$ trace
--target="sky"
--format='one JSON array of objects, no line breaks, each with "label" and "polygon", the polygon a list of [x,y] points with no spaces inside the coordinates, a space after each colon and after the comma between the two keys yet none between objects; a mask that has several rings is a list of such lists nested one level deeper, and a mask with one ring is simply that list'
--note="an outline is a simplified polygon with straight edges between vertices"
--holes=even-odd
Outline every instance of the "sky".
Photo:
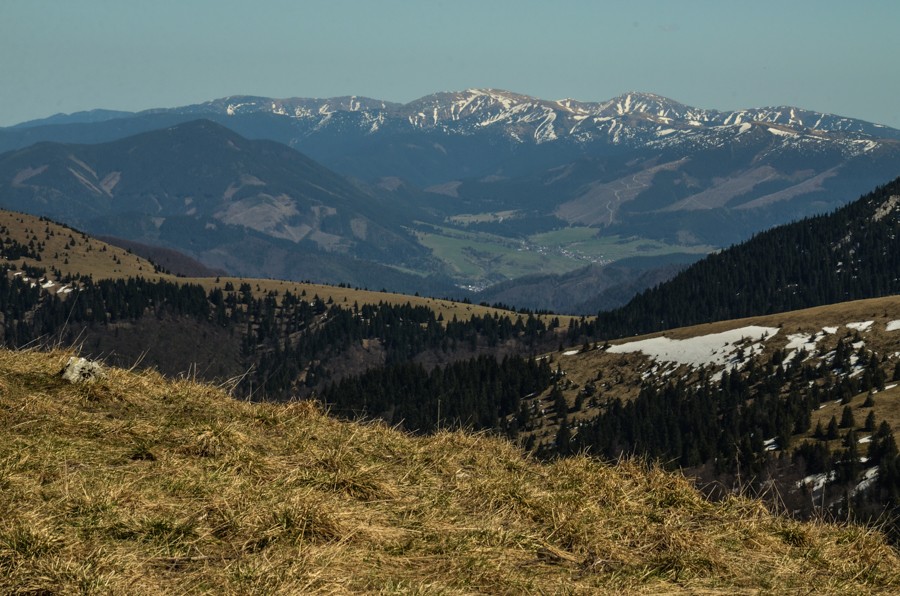
[{"label": "sky", "polygon": [[779,0],[733,1],[443,0],[0,0],[0,127],[59,113],[101,108],[131,111],[186,105],[241,93],[278,98],[359,95],[404,103],[431,93],[478,87],[499,88],[543,98],[603,101],[629,91],[653,92],[696,107],[722,110],[787,105],[848,116],[900,128],[900,1]]}]

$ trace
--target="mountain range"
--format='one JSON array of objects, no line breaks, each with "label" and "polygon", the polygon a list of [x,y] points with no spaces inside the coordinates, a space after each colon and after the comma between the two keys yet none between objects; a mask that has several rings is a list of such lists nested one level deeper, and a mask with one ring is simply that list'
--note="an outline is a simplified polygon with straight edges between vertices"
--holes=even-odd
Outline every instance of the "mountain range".
[{"label": "mountain range", "polygon": [[[241,95],[189,106],[132,113],[100,110],[57,116],[0,130],[0,172],[5,208],[36,209],[52,196],[67,196],[69,207],[42,212],[96,232],[179,249],[209,266],[234,273],[316,280],[413,291],[465,294],[464,289],[487,291],[478,299],[507,301],[518,293],[526,297],[523,306],[585,312],[598,305],[612,307],[672,274],[677,267],[778,224],[833,210],[895,176],[900,168],[900,131],[859,120],[789,107],[720,111],[695,108],[653,94],[631,93],[603,102],[549,101],[495,89],[471,89],[460,92],[434,94],[403,105],[364,97],[274,99]],[[65,181],[32,172],[71,153],[98,174],[97,178],[73,163]],[[120,163],[102,163],[128,146],[142,169],[110,188]],[[598,276],[617,280],[603,298],[590,288]],[[228,143],[241,146],[243,165],[234,165]],[[319,164],[280,148],[284,144],[304,153]],[[214,121],[245,138],[214,129]],[[199,182],[216,191],[204,199]],[[622,259],[616,271],[603,269]],[[95,146],[73,149],[71,143]]]},{"label": "mountain range", "polygon": [[523,144],[540,144],[557,141],[591,142],[605,139],[613,144],[646,143],[640,131],[653,133],[661,146],[677,144],[687,137],[674,133],[715,129],[722,133],[745,133],[755,126],[766,125],[803,131],[797,142],[809,142],[808,136],[822,137],[845,135],[848,151],[871,150],[865,143],[853,150],[854,143],[867,137],[900,139],[900,131],[865,121],[788,106],[722,111],[692,107],[655,94],[630,92],[603,102],[587,102],[570,99],[546,100],[498,89],[468,89],[460,92],[440,92],[403,104],[364,97],[348,96],[321,99],[307,98],[278,99],[254,96],[233,96],[178,108],[159,108],[136,112],[97,110],[58,115],[22,123],[9,128],[7,132],[32,130],[36,134],[46,127],[97,123],[163,115],[185,115],[192,118],[225,115],[233,117],[266,114],[291,118],[296,124],[295,130],[305,132],[355,128],[367,134],[396,130],[442,131],[449,134],[469,136],[488,131]]}]

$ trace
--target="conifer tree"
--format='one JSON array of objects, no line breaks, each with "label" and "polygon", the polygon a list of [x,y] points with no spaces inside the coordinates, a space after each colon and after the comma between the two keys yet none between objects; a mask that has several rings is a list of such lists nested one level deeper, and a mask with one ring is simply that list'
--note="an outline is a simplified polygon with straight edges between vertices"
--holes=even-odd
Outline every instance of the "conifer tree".
[{"label": "conifer tree", "polygon": [[855,422],[852,410],[849,406],[845,406],[842,411],[842,417],[840,423],[840,428],[852,428],[855,426]]},{"label": "conifer tree", "polygon": [[868,393],[866,398],[861,407],[866,408],[870,408],[874,406],[874,393],[870,390]]},{"label": "conifer tree", "polygon": [[821,421],[818,421],[813,435],[814,438],[822,440],[825,439],[825,432],[822,426]]},{"label": "conifer tree", "polygon": [[838,424],[835,416],[832,416],[828,424],[827,429],[825,435],[826,440],[833,440],[839,438]]},{"label": "conifer tree", "polygon": [[561,421],[559,429],[557,433],[555,442],[558,454],[562,456],[571,455],[571,431],[569,426],[568,417],[563,417]]},{"label": "conifer tree", "polygon": [[866,418],[864,425],[864,430],[872,432],[875,430],[875,416],[874,411],[870,411]]}]

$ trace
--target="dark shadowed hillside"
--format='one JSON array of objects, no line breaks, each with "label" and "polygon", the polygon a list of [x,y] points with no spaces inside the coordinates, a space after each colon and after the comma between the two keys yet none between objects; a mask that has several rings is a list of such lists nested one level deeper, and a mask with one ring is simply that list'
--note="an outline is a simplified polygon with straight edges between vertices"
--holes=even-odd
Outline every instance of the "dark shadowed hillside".
[{"label": "dark shadowed hillside", "polygon": [[831,214],[810,218],[760,233],[750,240],[699,261],[671,280],[641,294],[622,308],[601,314],[598,322],[601,335],[607,337],[636,334],[700,323],[785,311],[850,300],[900,293],[900,179],[896,179]]}]

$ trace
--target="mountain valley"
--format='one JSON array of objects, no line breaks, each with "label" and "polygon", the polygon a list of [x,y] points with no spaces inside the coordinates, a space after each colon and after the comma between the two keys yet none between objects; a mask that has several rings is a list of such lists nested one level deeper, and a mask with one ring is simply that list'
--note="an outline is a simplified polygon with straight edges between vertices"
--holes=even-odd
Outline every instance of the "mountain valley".
[{"label": "mountain valley", "polygon": [[[0,179],[13,186],[3,206],[56,217],[91,231],[179,249],[209,266],[236,274],[319,281],[461,297],[526,277],[565,275],[594,279],[598,269],[628,258],[639,264],[607,298],[583,295],[530,300],[527,307],[589,313],[591,305],[618,306],[636,292],[672,273],[671,262],[687,263],[773,226],[831,210],[895,176],[900,162],[900,132],[881,125],[789,107],[720,112],[695,108],[652,94],[630,93],[605,102],[548,101],[500,90],[471,89],[461,92],[435,94],[404,105],[363,98],[287,99],[232,97],[191,106],[133,113],[94,112],[31,122],[0,130],[0,147],[10,149],[0,167]],[[229,167],[193,165],[196,181],[161,165],[152,178],[163,180],[164,191],[146,175],[134,176],[107,191],[121,164],[90,161],[89,150],[42,145],[23,149],[36,141],[99,143],[110,156],[133,134],[167,129],[198,135],[183,147],[205,147],[185,160],[185,167],[202,154],[231,161]],[[249,139],[273,139],[299,150],[351,182],[290,154],[213,131],[212,125],[188,124],[199,118],[215,121]],[[138,206],[139,219],[106,213],[89,226],[84,222],[108,193],[133,197],[124,203]],[[176,163],[164,154],[165,142],[158,136],[133,136],[129,151],[141,146],[141,165]],[[98,174],[98,178],[70,162],[54,178],[35,172],[68,152]],[[210,211],[180,203],[198,200],[198,179],[223,203]],[[72,193],[77,209],[48,211],[39,201]],[[329,192],[345,201],[334,216],[312,210]],[[307,172],[326,193],[319,194],[285,172]],[[160,205],[170,208],[179,203],[166,225],[158,224]],[[244,161],[237,168],[228,143],[242,147]],[[314,250],[315,257],[298,264],[292,253]],[[190,247],[183,236],[210,236]],[[243,248],[253,255],[255,270],[242,258]],[[226,235],[212,233],[207,218]],[[42,177],[43,191],[33,188]]]}]

